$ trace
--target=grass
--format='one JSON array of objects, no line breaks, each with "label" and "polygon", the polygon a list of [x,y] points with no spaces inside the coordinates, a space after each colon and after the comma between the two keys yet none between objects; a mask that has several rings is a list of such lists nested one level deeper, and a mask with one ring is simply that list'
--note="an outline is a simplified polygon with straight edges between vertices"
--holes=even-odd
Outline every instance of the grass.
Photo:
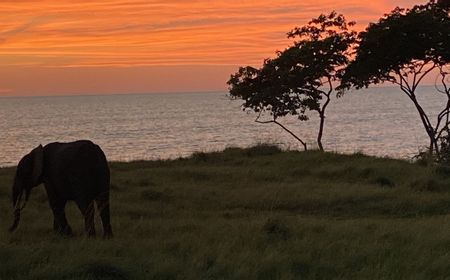
[{"label": "grass", "polygon": [[247,149],[230,148],[217,153],[196,153],[191,158],[163,161],[142,161],[126,163],[111,162],[112,178],[112,221],[115,238],[111,240],[87,239],[82,236],[83,223],[80,214],[72,203],[67,207],[68,219],[77,236],[69,239],[52,234],[52,219],[43,186],[33,189],[30,203],[23,212],[20,226],[14,234],[8,234],[7,229],[12,219],[10,200],[10,189],[14,168],[0,168],[0,213],[0,279],[447,279],[450,271],[450,169],[445,167],[431,167],[399,160],[369,157],[360,154],[344,155],[330,153],[282,151],[272,146],[258,146]]}]

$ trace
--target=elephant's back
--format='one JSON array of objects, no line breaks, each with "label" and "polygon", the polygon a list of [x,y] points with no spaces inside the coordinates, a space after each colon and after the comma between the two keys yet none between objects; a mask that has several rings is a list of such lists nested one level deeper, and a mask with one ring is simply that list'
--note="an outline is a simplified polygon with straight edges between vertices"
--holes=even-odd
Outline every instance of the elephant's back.
[{"label": "elephant's back", "polygon": [[109,169],[105,155],[99,146],[88,140],[80,140],[75,142],[63,143],[56,142],[48,144],[44,148],[44,156],[45,160],[44,167],[47,179],[58,186],[64,186],[69,193],[73,193],[74,196],[80,189],[89,188],[91,192],[101,191],[109,187]]},{"label": "elephant's back", "polygon": [[48,144],[44,147],[44,153],[48,158],[51,162],[64,163],[70,163],[77,168],[82,168],[76,164],[78,163],[84,166],[91,168],[106,162],[106,158],[104,153],[100,147],[89,140],[78,140],[78,141],[62,143],[63,142],[56,142]]}]

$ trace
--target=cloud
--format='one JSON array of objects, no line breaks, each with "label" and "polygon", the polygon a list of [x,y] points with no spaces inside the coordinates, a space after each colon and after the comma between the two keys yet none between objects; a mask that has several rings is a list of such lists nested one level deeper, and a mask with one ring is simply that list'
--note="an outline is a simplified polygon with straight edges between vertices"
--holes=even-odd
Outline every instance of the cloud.
[{"label": "cloud", "polygon": [[265,58],[274,56],[276,50],[282,50],[292,42],[286,38],[286,33],[294,27],[307,23],[311,18],[334,10],[345,15],[350,20],[357,20],[357,29],[362,30],[370,21],[374,21],[397,5],[406,6],[413,0],[375,0],[371,1],[349,0],[145,0],[98,0],[84,1],[62,0],[1,0],[0,5],[0,84],[4,89],[1,94],[61,94],[123,92],[225,90],[229,74],[240,65],[260,65]]},{"label": "cloud", "polygon": [[0,88],[0,95],[9,95],[13,93],[13,90],[8,88]]},{"label": "cloud", "polygon": [[8,38],[13,37],[28,30],[32,28],[40,23],[45,21],[45,17],[37,17],[29,21],[24,23],[9,30],[0,33],[0,42],[5,42]]},{"label": "cloud", "polygon": [[0,40],[3,40],[0,50],[0,58],[6,58],[11,65],[31,64],[49,67],[93,66],[114,65],[120,66],[210,64],[254,64],[274,54],[275,50],[285,48],[290,42],[285,37],[286,32],[297,26],[305,23],[320,13],[326,13],[334,9],[345,12],[348,18],[366,23],[377,18],[385,12],[389,3],[382,1],[361,2],[356,0],[347,0],[333,1],[329,0],[315,1],[281,0],[277,1],[265,0],[254,1],[220,0],[213,1],[201,0],[190,1],[172,0],[125,1],[113,0],[77,2],[66,0],[54,1],[44,0],[40,1],[1,1],[0,6],[0,13],[4,15],[0,30],[6,30],[0,34]]}]

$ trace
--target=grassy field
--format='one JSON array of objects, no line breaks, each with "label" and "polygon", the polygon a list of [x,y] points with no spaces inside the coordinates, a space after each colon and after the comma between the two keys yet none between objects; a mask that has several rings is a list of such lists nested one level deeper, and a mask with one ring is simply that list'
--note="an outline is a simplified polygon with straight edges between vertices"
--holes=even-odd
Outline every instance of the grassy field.
[{"label": "grassy field", "polygon": [[[232,148],[216,153],[198,153],[187,159],[123,163],[111,163],[112,177],[112,223],[115,236],[113,240],[85,239],[82,233],[83,226],[81,216],[74,204],[68,206],[68,219],[77,236],[70,238],[63,238],[52,234],[52,218],[44,189],[41,185],[32,192],[29,205],[23,212],[21,224],[15,234],[8,234],[7,229],[12,220],[10,190],[14,168],[0,169],[0,279],[448,279],[450,275],[450,169],[409,163],[405,161],[370,157],[358,154],[348,155],[314,152],[281,152],[277,148],[260,146],[247,149]],[[101,229],[97,223],[97,233]]]}]

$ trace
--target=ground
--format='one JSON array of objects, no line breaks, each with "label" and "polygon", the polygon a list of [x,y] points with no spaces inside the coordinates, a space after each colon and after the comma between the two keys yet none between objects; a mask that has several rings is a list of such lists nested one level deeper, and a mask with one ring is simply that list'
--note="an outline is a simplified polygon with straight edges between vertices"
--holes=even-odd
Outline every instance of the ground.
[{"label": "ground", "polygon": [[[282,151],[275,147],[263,145],[247,149],[232,148],[216,153],[198,153],[187,159],[122,163],[111,162],[112,180],[112,223],[115,236],[112,240],[88,239],[83,236],[82,217],[73,203],[68,206],[68,220],[75,232],[76,237],[64,238],[52,233],[52,218],[44,189],[41,185],[32,191],[28,207],[23,210],[21,224],[13,235],[6,231],[12,220],[10,192],[14,168],[0,168],[0,213],[0,279],[446,279],[450,274],[450,168],[361,155],[342,155],[333,153]],[[97,232],[101,235],[101,227],[97,223]]]}]

